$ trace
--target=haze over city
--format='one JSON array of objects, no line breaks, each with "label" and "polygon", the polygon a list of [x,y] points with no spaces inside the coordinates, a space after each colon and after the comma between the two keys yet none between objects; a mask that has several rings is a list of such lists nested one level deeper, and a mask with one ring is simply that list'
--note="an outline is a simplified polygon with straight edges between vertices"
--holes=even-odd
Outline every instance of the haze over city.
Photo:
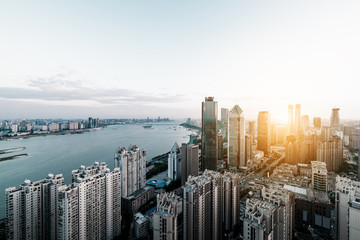
[{"label": "haze over city", "polygon": [[112,1],[105,3],[84,1],[38,2],[11,2],[2,2],[0,10],[0,27],[2,31],[0,50],[0,96],[1,118],[84,118],[95,115],[102,118],[119,117],[156,117],[160,114],[173,118],[201,118],[199,104],[205,96],[215,96],[221,107],[229,108],[234,104],[239,104],[248,119],[256,119],[259,110],[269,110],[274,119],[286,120],[288,104],[301,103],[306,114],[330,119],[331,107],[340,107],[342,119],[360,119],[360,113],[352,109],[359,109],[360,101],[353,101],[358,98],[360,71],[358,67],[360,63],[359,1],[335,1],[318,2],[308,1],[295,2],[275,1],[246,2],[242,1],[184,1],[142,1],[120,2]]}]

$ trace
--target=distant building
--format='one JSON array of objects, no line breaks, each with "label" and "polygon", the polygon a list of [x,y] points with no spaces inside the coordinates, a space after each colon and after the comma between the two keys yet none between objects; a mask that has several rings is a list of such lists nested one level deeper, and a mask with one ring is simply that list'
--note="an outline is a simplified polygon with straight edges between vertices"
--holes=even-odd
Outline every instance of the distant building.
[{"label": "distant building", "polygon": [[12,124],[11,127],[11,129],[13,133],[17,133],[19,130],[19,126],[16,124]]},{"label": "distant building", "polygon": [[141,188],[145,187],[146,173],[146,151],[137,147],[136,145],[130,145],[127,151],[125,147],[119,147],[115,154],[114,160],[115,162],[115,168],[120,168],[121,174],[121,185],[122,197],[125,198]]},{"label": "distant building", "polygon": [[358,239],[360,235],[360,223],[359,225],[360,217],[360,181],[353,181],[347,178],[337,176],[336,179],[335,209],[335,217],[336,223],[335,227],[336,233],[336,239]]},{"label": "distant building", "polygon": [[340,119],[339,114],[340,108],[333,108],[332,111],[330,121],[330,126],[333,130],[334,131],[340,131]]},{"label": "distant building", "polygon": [[156,211],[153,216],[153,235],[154,239],[159,239],[176,240],[178,239],[177,234],[177,228],[178,226],[177,221],[179,210],[178,208],[180,200],[173,192],[169,193],[162,193],[157,195],[157,207]]},{"label": "distant building", "polygon": [[319,117],[314,117],[313,120],[313,124],[314,128],[316,128],[320,129],[322,127],[321,122],[321,118]]},{"label": "distant building", "polygon": [[255,125],[255,121],[250,121],[249,123],[249,127],[248,132],[249,134],[252,138],[252,143],[256,142],[255,141],[256,136],[255,135],[256,126]]},{"label": "distant building", "polygon": [[57,123],[51,123],[49,126],[49,131],[54,132],[59,131],[59,124]]},{"label": "distant building", "polygon": [[343,162],[343,142],[341,138],[335,135],[331,136],[327,134],[322,132],[322,139],[326,139],[318,142],[317,147],[317,156],[316,160],[321,162],[325,162],[328,171],[338,172],[340,169],[340,167]]},{"label": "distant building", "polygon": [[288,134],[286,135],[295,135],[295,131],[294,114],[294,105],[288,105]]},{"label": "distant building", "polygon": [[269,152],[270,148],[270,115],[268,111],[260,111],[258,117],[258,122],[257,141],[257,149],[262,151],[266,154]]},{"label": "distant building", "polygon": [[355,132],[355,130],[353,126],[344,126],[344,133],[343,131],[344,136],[350,136],[354,134]]},{"label": "distant building", "polygon": [[301,134],[301,104],[295,104],[295,130],[296,136],[302,135]]},{"label": "distant building", "polygon": [[242,109],[236,104],[229,112],[229,127],[228,150],[228,158],[230,167],[238,168],[246,165],[245,154],[245,121]]},{"label": "distant building", "polygon": [[181,158],[180,149],[177,143],[175,143],[172,148],[168,156],[168,176],[171,181],[175,181],[180,179],[181,177]]},{"label": "distant building", "polygon": [[309,116],[307,115],[303,115],[301,118],[301,124],[302,134],[303,134],[310,129],[310,123]]},{"label": "distant building", "polygon": [[201,146],[202,146],[201,152],[202,156],[201,161],[201,167],[204,171],[206,169],[213,170],[217,170],[218,150],[218,140],[217,135],[218,131],[217,127],[218,111],[218,104],[213,97],[206,97],[204,102],[202,102],[202,142]]},{"label": "distant building", "polygon": [[199,149],[198,145],[191,144],[187,144],[183,143],[181,147],[181,185],[184,185],[190,175],[193,176],[198,176],[199,168]]},{"label": "distant building", "polygon": [[312,186],[314,190],[325,191],[327,191],[327,174],[326,163],[324,162],[313,161],[311,162],[312,172]]},{"label": "distant building", "polygon": [[7,227],[6,231],[7,239],[55,239],[57,232],[57,218],[58,208],[56,203],[57,201],[57,187],[64,185],[64,179],[61,174],[55,176],[49,173],[49,176],[42,180],[34,182],[27,180],[18,188],[12,187],[5,189]]},{"label": "distant building", "polygon": [[77,122],[69,122],[69,130],[75,130],[79,129],[79,123]]}]

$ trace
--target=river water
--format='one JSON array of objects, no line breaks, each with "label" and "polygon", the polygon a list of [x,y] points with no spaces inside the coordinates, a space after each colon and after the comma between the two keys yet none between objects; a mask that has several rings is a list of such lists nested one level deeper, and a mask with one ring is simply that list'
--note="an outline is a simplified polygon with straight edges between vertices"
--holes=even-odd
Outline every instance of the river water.
[{"label": "river water", "polygon": [[24,153],[29,155],[12,160],[0,162],[0,218],[5,217],[5,189],[14,186],[18,187],[26,179],[36,181],[44,178],[50,173],[56,174],[62,173],[65,179],[66,184],[71,183],[71,171],[78,168],[82,165],[88,166],[93,164],[95,161],[107,163],[111,170],[114,166],[113,158],[115,152],[119,146],[124,146],[127,148],[130,144],[134,144],[141,148],[145,149],[147,153],[147,161],[153,157],[170,151],[172,145],[176,142],[180,145],[189,141],[189,136],[192,132],[174,122],[153,124],[153,129],[144,129],[142,125],[119,125],[109,126],[103,129],[99,129],[81,134],[53,135],[41,137],[34,137],[27,139],[21,139],[9,141],[0,141],[0,150],[12,148],[17,148],[26,147],[26,149],[8,154],[1,154],[0,157],[4,157]]}]

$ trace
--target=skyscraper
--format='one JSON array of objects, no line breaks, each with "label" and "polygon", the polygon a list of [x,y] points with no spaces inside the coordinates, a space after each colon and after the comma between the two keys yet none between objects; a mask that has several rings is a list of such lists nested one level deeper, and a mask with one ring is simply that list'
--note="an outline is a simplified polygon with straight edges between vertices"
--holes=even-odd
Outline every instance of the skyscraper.
[{"label": "skyscraper", "polygon": [[269,152],[270,144],[270,115],[268,111],[260,111],[258,117],[258,121],[257,148],[262,151],[266,154]]},{"label": "skyscraper", "polygon": [[139,189],[145,187],[146,173],[146,151],[137,147],[136,145],[130,145],[127,151],[125,147],[119,147],[115,154],[114,160],[115,162],[115,168],[120,168],[121,174],[121,189],[122,193],[121,194],[124,199]]},{"label": "skyscraper", "polygon": [[242,109],[236,104],[229,112],[229,127],[228,152],[229,166],[231,167],[238,168],[246,165],[245,154],[245,121]]},{"label": "skyscraper", "polygon": [[340,131],[340,119],[339,114],[340,108],[333,108],[332,111],[330,121],[330,126],[333,130],[334,131]]},{"label": "skyscraper", "polygon": [[175,181],[181,178],[181,158],[180,149],[177,143],[175,143],[172,148],[168,156],[168,176],[170,180]]},{"label": "skyscraper", "polygon": [[154,229],[153,233],[154,239],[158,239],[177,240],[177,218],[178,216],[180,199],[172,192],[170,193],[162,193],[157,195],[157,207],[156,211],[153,216],[153,229]]},{"label": "skyscraper", "polygon": [[199,149],[198,145],[191,144],[187,144],[183,143],[181,147],[181,185],[184,185],[187,180],[188,176],[198,176],[199,166]]},{"label": "skyscraper", "polygon": [[221,133],[225,142],[227,141],[228,137],[228,118],[229,110],[226,108],[221,108]]},{"label": "skyscraper", "polygon": [[256,142],[255,141],[255,121],[249,121],[249,134],[252,138],[252,143]]},{"label": "skyscraper", "polygon": [[203,170],[207,169],[212,170],[217,170],[218,150],[217,126],[218,112],[218,104],[213,97],[206,97],[204,102],[202,102],[202,149],[201,153],[202,155],[201,162],[201,166]]},{"label": "skyscraper", "polygon": [[288,135],[294,135],[295,133],[294,115],[294,105],[288,105]]},{"label": "skyscraper", "polygon": [[58,208],[56,203],[57,201],[57,187],[64,185],[64,180],[61,174],[57,175],[49,174],[48,177],[42,180],[34,182],[27,180],[17,189],[14,187],[7,188],[5,191],[6,197],[6,218],[8,223],[7,226],[7,239],[52,239],[56,238],[57,230],[57,214]]},{"label": "skyscraper", "polygon": [[296,136],[299,136],[301,133],[301,104],[296,104],[295,107],[295,132]]}]

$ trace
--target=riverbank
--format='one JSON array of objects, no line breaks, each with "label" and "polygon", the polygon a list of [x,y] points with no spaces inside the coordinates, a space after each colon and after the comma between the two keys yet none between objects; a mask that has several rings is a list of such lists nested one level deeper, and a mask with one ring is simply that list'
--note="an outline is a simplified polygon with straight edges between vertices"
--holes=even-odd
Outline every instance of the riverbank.
[{"label": "riverbank", "polygon": [[34,137],[49,136],[54,135],[58,135],[77,134],[82,134],[86,132],[92,131],[98,129],[102,129],[103,127],[101,128],[86,129],[76,130],[70,130],[58,132],[45,132],[43,133],[37,132],[34,134],[18,135],[19,136],[6,137],[0,138],[0,141],[9,141],[19,139],[28,139]]}]

